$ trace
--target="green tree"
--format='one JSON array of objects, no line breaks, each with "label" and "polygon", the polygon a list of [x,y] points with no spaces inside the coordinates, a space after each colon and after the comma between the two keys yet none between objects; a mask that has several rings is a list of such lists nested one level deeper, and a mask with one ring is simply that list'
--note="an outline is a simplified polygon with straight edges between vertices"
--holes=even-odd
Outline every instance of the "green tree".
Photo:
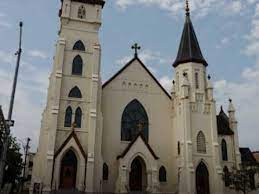
[{"label": "green tree", "polygon": [[235,169],[235,168],[230,172],[223,176],[224,181],[227,181],[227,185],[229,185],[229,188],[237,191],[241,191],[244,193],[242,194],[246,194],[256,189],[255,186],[254,179],[254,175],[257,173],[259,173],[259,169],[257,164],[253,163],[243,163],[240,169]]},{"label": "green tree", "polygon": [[22,170],[23,166],[23,162],[22,155],[20,152],[20,147],[18,143],[17,142],[16,138],[15,138],[11,136],[9,138],[8,144],[8,148],[6,166],[4,176],[4,184],[7,183],[14,183],[19,180]]}]

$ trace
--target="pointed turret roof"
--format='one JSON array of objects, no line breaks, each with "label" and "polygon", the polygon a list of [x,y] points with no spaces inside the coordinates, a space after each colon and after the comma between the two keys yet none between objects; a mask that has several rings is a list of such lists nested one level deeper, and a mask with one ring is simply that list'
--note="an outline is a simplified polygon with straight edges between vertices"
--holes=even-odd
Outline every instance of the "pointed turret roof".
[{"label": "pointed turret roof", "polygon": [[188,1],[187,0],[186,13],[186,17],[183,31],[179,48],[177,57],[173,65],[175,67],[176,67],[180,64],[190,62],[195,62],[204,64],[205,66],[209,66],[208,65],[202,54],[197,37],[196,36],[194,28],[191,21],[188,3]]}]

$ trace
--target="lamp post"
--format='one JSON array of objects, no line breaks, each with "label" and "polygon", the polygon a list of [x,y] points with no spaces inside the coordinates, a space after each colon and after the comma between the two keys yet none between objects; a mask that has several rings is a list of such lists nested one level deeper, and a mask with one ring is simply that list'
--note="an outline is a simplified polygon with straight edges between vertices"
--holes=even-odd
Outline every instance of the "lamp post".
[{"label": "lamp post", "polygon": [[19,69],[21,56],[22,52],[22,47],[21,49],[22,41],[22,30],[23,24],[21,21],[19,24],[20,29],[19,40],[19,46],[18,51],[14,54],[17,55],[17,60],[14,78],[13,83],[12,91],[11,96],[9,109],[7,122],[6,123],[6,131],[4,135],[3,142],[3,147],[2,154],[0,160],[0,187],[2,186],[3,182],[4,172],[7,154],[8,147],[8,143],[10,132],[10,126],[11,128],[14,124],[14,122],[12,120],[12,116],[14,103],[16,88],[18,76]]}]

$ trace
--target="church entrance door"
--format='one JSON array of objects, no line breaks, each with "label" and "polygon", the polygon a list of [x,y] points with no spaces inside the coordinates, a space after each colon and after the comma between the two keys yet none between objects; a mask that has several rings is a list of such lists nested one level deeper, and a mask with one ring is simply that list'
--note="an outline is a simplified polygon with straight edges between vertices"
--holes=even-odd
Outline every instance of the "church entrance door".
[{"label": "church entrance door", "polygon": [[206,166],[202,161],[197,168],[196,171],[196,188],[197,194],[210,194],[209,183],[209,174],[208,170]]},{"label": "church entrance door", "polygon": [[74,189],[76,184],[77,165],[77,159],[73,151],[71,150],[69,150],[63,158],[61,164],[60,182],[60,188],[63,189]]},{"label": "church entrance door", "polygon": [[129,186],[131,191],[144,191],[145,188],[147,183],[146,176],[146,166],[144,161],[140,157],[136,157],[133,161],[131,165],[131,169],[129,177]]}]

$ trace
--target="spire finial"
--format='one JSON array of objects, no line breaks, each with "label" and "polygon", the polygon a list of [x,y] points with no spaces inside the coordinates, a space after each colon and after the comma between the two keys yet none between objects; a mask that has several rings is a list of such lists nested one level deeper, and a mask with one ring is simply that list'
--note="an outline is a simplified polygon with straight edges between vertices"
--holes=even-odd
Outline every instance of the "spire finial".
[{"label": "spire finial", "polygon": [[138,44],[139,43],[136,43],[131,47],[134,51],[135,49],[134,57],[137,58],[138,56],[138,50],[142,49],[141,48]]},{"label": "spire finial", "polygon": [[186,7],[185,8],[186,12],[186,16],[189,16],[190,14],[189,4],[189,0],[186,0]]}]

